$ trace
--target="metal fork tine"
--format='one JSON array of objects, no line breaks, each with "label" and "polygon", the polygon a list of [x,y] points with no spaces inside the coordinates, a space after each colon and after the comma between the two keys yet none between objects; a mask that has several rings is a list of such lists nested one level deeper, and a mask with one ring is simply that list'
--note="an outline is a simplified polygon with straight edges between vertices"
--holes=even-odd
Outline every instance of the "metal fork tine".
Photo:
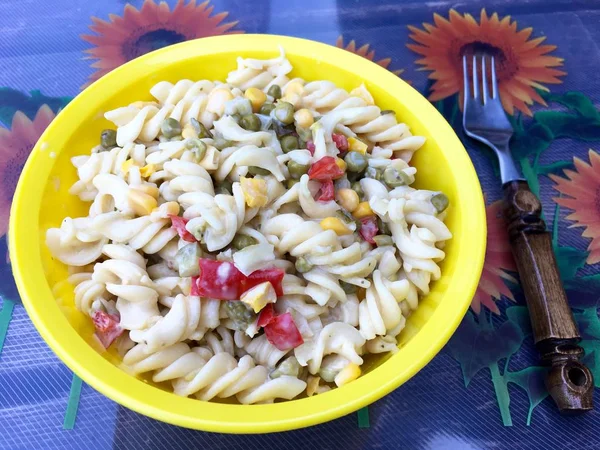
[{"label": "metal fork tine", "polygon": [[495,58],[492,54],[491,61],[491,65],[492,85],[492,98],[496,99],[497,97],[498,99],[498,88],[496,76],[495,62]]},{"label": "metal fork tine", "polygon": [[479,99],[479,89],[477,71],[477,59],[475,53],[473,56],[473,66],[472,70],[473,78],[473,96],[475,99]]},{"label": "metal fork tine", "polygon": [[464,89],[464,100],[466,103],[466,101],[471,95],[468,77],[467,56],[463,54],[463,67]]},{"label": "metal fork tine", "polygon": [[482,78],[482,87],[483,101],[484,105],[488,102],[489,98],[488,89],[487,77],[486,66],[486,56],[484,53],[482,56],[481,68],[482,70],[481,80]]}]

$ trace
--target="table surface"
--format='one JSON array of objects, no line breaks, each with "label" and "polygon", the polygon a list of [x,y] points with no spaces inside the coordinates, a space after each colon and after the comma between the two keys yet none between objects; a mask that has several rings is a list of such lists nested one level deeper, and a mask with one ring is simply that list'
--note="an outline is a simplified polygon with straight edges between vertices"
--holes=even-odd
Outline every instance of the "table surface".
[{"label": "table surface", "polygon": [[[466,140],[461,130],[458,97],[461,81],[458,53],[466,46],[493,49],[502,64],[500,76],[506,107],[517,130],[511,149],[532,189],[541,196],[566,289],[582,333],[587,362],[600,387],[600,322],[597,311],[600,294],[600,135],[600,82],[600,1],[594,0],[403,1],[290,0],[286,2],[223,0],[207,2],[137,0],[129,3],[119,0],[88,1],[80,0],[0,0],[0,234],[4,235],[12,196],[19,173],[36,139],[58,111],[89,82],[138,55],[183,40],[231,32],[284,34],[313,39],[355,51],[398,74],[430,99],[455,128],[469,151],[486,194],[489,234],[485,268],[473,306],[447,347],[409,382],[360,413],[304,430],[260,436],[235,436],[197,432],[163,424],[123,408],[74,378],[38,335],[21,304],[11,275],[5,235],[0,240],[0,346],[6,336],[0,355],[0,449],[90,449],[287,448],[405,448],[409,449],[598,448],[600,423],[598,411],[577,418],[560,417],[544,388],[533,345],[524,300],[498,214],[500,193],[496,164],[489,153]],[[185,24],[177,19],[182,12],[195,18]]]}]

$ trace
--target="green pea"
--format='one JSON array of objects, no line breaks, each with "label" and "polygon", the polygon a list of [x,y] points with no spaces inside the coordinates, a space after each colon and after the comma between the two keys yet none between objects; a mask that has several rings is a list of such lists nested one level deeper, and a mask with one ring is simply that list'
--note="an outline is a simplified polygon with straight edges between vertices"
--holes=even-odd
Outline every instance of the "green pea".
[{"label": "green pea", "polygon": [[267,94],[274,98],[276,100],[280,99],[282,95],[281,87],[277,85],[274,84],[268,89]]},{"label": "green pea", "polygon": [[344,159],[347,165],[347,170],[351,172],[362,172],[367,166],[368,162],[366,156],[359,152],[351,151],[347,153]]},{"label": "green pea", "polygon": [[230,116],[237,124],[240,124],[242,117],[240,114],[235,113]]},{"label": "green pea", "polygon": [[364,196],[364,192],[361,185],[359,181],[357,181],[352,183],[351,187],[358,195],[360,200],[361,199],[362,200]]},{"label": "green pea", "polygon": [[368,178],[376,179],[376,180],[380,181],[382,177],[382,171],[378,169],[376,169],[372,167],[368,167],[365,172],[365,177]]},{"label": "green pea", "polygon": [[116,136],[117,134],[115,130],[108,129],[104,129],[101,133],[100,139],[101,145],[104,149],[111,149],[117,146],[116,140]]},{"label": "green pea", "polygon": [[447,209],[449,205],[449,201],[448,197],[444,194],[442,193],[438,193],[431,197],[431,202],[433,206],[434,206],[438,213],[440,213]]},{"label": "green pea", "polygon": [[250,236],[245,235],[241,234],[236,234],[232,242],[232,245],[235,249],[240,250],[252,245],[256,245],[257,243],[256,239]]},{"label": "green pea", "polygon": [[273,111],[274,118],[286,125],[293,123],[294,119],[294,108],[292,104],[287,102],[278,102]]},{"label": "green pea", "polygon": [[300,164],[292,160],[290,160],[287,164],[288,169],[291,177],[295,179],[300,179],[302,175],[306,174],[308,171],[310,167],[310,165],[306,165]]},{"label": "green pea", "polygon": [[233,142],[225,139],[219,136],[220,137],[215,138],[213,142],[213,144],[217,149],[222,150],[229,147],[233,146],[234,144]]},{"label": "green pea", "polygon": [[298,141],[298,140],[295,136],[291,135],[287,135],[283,137],[282,137],[280,141],[281,146],[284,153],[288,153],[288,152],[299,148]]},{"label": "green pea", "polygon": [[207,130],[207,129],[202,123],[197,120],[193,118],[190,121],[190,122],[195,131],[198,135],[199,138],[213,138],[213,136],[211,132]]},{"label": "green pea", "polygon": [[194,159],[197,163],[201,162],[205,155],[207,150],[207,146],[204,142],[197,138],[186,139],[185,147],[193,153]]},{"label": "green pea", "polygon": [[256,314],[244,303],[237,300],[225,302],[224,308],[227,315],[234,323],[235,328],[240,331],[245,331],[256,319]]},{"label": "green pea", "polygon": [[[306,141],[312,140],[312,133],[309,129],[298,127],[296,127],[296,131],[298,135],[301,140]],[[306,147],[301,147],[304,148]]]},{"label": "green pea", "polygon": [[161,130],[164,136],[169,139],[177,136],[181,135],[182,130],[181,125],[176,119],[172,118],[167,118],[162,122],[161,126]]},{"label": "green pea", "polygon": [[299,182],[299,180],[293,179],[288,179],[286,182],[287,189],[291,189],[293,186]]},{"label": "green pea", "polygon": [[250,131],[259,131],[261,128],[261,121],[256,115],[252,114],[251,115],[247,115],[242,117],[240,121],[239,125],[243,128]]},{"label": "green pea", "polygon": [[175,261],[176,261],[180,277],[190,277],[199,275],[199,266],[198,261],[204,255],[200,247],[197,243],[191,243],[179,249],[175,256]]},{"label": "green pea", "polygon": [[395,111],[393,110],[383,110],[379,113],[382,115],[393,114],[395,115]]},{"label": "green pea", "polygon": [[231,195],[232,191],[232,184],[231,182],[227,180],[223,180],[219,186],[215,189],[215,194],[220,194]]},{"label": "green pea", "polygon": [[248,172],[252,175],[259,175],[266,176],[270,174],[271,173],[267,170],[257,166],[249,166],[248,168]]},{"label": "green pea", "polygon": [[298,377],[302,369],[300,365],[295,356],[291,356],[283,361],[270,375],[270,379],[275,379],[283,375]]},{"label": "green pea", "polygon": [[390,230],[388,224],[385,222],[379,217],[377,217],[377,221],[378,229],[380,234],[385,234],[389,235],[390,234]]},{"label": "green pea", "polygon": [[346,294],[354,294],[357,292],[358,288],[356,285],[340,280],[340,285]]},{"label": "green pea", "polygon": [[310,271],[313,267],[313,265],[308,262],[304,257],[298,257],[295,263],[295,267],[298,272],[303,273]]},{"label": "green pea", "polygon": [[403,171],[399,171],[393,167],[389,166],[384,170],[383,175],[383,180],[388,187],[393,188],[410,184],[411,178]]},{"label": "green pea", "polygon": [[373,239],[378,247],[387,246],[393,246],[394,244],[392,237],[389,236],[384,234],[380,234],[382,235],[377,235],[373,237]]},{"label": "green pea", "polygon": [[261,107],[259,111],[260,114],[269,116],[274,109],[275,109],[275,105],[272,103],[264,103]]}]

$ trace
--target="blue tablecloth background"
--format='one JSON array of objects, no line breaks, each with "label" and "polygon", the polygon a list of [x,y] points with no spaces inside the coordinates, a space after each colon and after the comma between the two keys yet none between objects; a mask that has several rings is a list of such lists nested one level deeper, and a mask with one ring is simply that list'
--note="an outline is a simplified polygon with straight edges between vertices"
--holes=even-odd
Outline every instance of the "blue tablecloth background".
[{"label": "blue tablecloth background", "polygon": [[[265,1],[215,0],[205,4],[169,0],[159,7],[153,0],[121,1],[46,0],[0,0],[0,127],[0,220],[0,231],[5,232],[10,201],[19,172],[37,136],[56,113],[92,79],[136,55],[186,39],[234,31],[293,35],[344,47],[362,54],[397,72],[425,95],[431,95],[430,71],[422,71],[421,56],[406,46],[415,42],[407,25],[423,30],[426,22],[449,30],[448,43],[461,38],[450,34],[458,25],[445,25],[453,7],[462,18],[468,12],[480,23],[482,10],[518,22],[514,31],[501,31],[508,37],[531,26],[531,39],[547,37],[543,45],[555,45],[545,57],[565,59],[556,67],[554,58],[539,69],[537,91],[548,105],[531,105],[533,117],[515,110],[512,117],[517,130],[512,148],[531,186],[543,198],[546,221],[554,233],[555,247],[568,294],[583,335],[587,361],[600,387],[600,325],[597,311],[600,294],[600,168],[600,113],[597,106],[600,100],[600,1],[590,0],[516,0],[455,2],[315,0]],[[532,343],[524,300],[495,214],[500,193],[495,162],[462,135],[456,92],[434,102],[453,125],[469,150],[487,197],[490,229],[494,230],[478,301],[481,313],[469,312],[453,339],[433,361],[402,387],[369,407],[370,427],[359,428],[356,414],[304,430],[260,436],[238,436],[203,433],[164,424],[125,409],[83,384],[78,404],[78,381],[41,340],[21,304],[11,275],[5,237],[0,238],[0,343],[3,337],[2,324],[14,309],[0,358],[0,449],[210,449],[401,448],[411,449],[600,448],[600,421],[597,411],[575,418],[561,418],[545,391]],[[172,13],[185,6],[195,19],[185,26]],[[492,45],[482,30],[470,40]],[[74,424],[72,413],[65,422],[66,406],[79,407]],[[514,98],[528,99],[528,94],[513,88]],[[523,66],[535,61],[536,57],[516,59]],[[90,30],[94,17],[109,23],[96,22],[96,33]],[[584,228],[570,228],[575,222],[588,227]],[[565,71],[566,75],[551,74],[552,70]]]}]

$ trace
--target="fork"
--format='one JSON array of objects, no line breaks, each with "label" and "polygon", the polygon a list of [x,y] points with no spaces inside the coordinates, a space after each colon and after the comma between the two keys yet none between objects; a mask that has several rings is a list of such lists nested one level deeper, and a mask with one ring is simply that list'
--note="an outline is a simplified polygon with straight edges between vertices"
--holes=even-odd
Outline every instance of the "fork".
[{"label": "fork", "polygon": [[[509,142],[514,131],[504,112],[499,94],[494,55],[484,54],[472,55],[472,89],[470,85],[467,54],[463,56],[464,96],[463,128],[467,135],[491,148],[498,157],[504,197],[504,215],[507,221],[510,244],[517,266],[530,315],[535,343],[542,364],[549,367],[545,380],[549,392],[562,414],[579,414],[593,409],[593,377],[591,371],[579,361],[585,353],[579,345],[581,339],[563,288],[552,247],[551,237],[541,216],[541,202],[530,190],[526,182],[522,177],[510,153]],[[488,68],[491,73],[491,83],[489,82]]]}]

